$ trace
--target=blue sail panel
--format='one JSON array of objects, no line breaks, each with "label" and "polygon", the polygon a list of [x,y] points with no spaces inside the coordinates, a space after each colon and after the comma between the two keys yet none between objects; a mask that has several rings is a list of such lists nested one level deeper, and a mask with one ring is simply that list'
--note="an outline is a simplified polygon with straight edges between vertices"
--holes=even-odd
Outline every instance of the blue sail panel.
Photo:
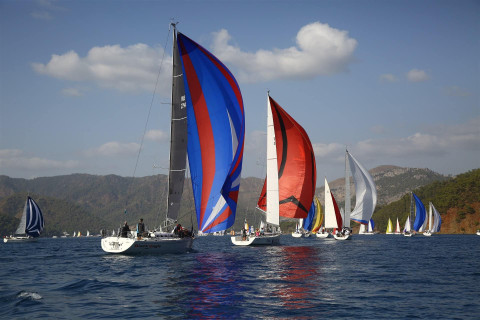
[{"label": "blue sail panel", "polygon": [[423,224],[425,220],[426,216],[426,210],[423,204],[419,198],[413,193],[412,192],[415,201],[416,211],[416,215],[414,223],[413,228],[415,231],[419,231]]},{"label": "blue sail panel", "polygon": [[313,222],[316,210],[315,203],[313,200],[310,208],[311,209],[309,209],[307,217],[304,219],[303,228],[308,231],[311,231],[313,226]]},{"label": "blue sail panel", "polygon": [[230,71],[212,54],[192,40],[178,32],[177,41],[182,62],[187,110],[188,143],[187,150],[198,225],[198,229],[204,232],[212,232],[225,230],[233,225],[235,218],[242,165],[245,130],[245,119],[243,102],[239,86]]},{"label": "blue sail panel", "polygon": [[43,215],[39,207],[35,201],[30,197],[28,197],[26,206],[26,224],[25,233],[32,237],[38,237],[43,229],[44,227],[44,220]]}]

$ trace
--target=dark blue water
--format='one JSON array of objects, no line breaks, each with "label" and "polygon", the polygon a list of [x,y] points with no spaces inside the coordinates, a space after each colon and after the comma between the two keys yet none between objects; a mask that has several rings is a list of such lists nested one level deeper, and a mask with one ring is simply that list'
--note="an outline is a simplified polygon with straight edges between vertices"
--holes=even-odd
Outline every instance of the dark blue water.
[{"label": "dark blue water", "polygon": [[194,252],[178,255],[156,256],[128,256],[108,255],[101,250],[99,238],[41,239],[35,243],[0,243],[0,319],[100,319],[104,318],[133,319],[286,319],[337,319],[349,317],[355,319],[480,319],[480,237],[473,235],[435,235],[431,237],[417,236],[412,238],[390,235],[356,236],[351,242],[319,239],[295,239],[290,236],[282,236],[282,245],[274,247],[233,247],[228,237],[200,237],[194,241]]}]

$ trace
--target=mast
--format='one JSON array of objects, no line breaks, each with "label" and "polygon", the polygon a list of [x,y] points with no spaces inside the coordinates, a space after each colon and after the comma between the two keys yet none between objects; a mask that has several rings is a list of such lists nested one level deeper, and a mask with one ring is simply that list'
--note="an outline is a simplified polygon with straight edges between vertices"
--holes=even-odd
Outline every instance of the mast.
[{"label": "mast", "polygon": [[187,141],[187,114],[183,76],[183,72],[179,52],[177,45],[177,36],[176,23],[171,23],[173,30],[173,44],[172,83],[171,114],[170,137],[170,144],[168,186],[167,205],[166,224],[173,222],[177,219],[180,208],[180,204],[182,196],[186,169]]},{"label": "mast", "polygon": [[409,222],[411,231],[413,229],[412,224],[413,217],[414,207],[413,192],[411,192],[411,198],[410,213],[409,218],[410,216]]},{"label": "mast", "polygon": [[266,201],[267,205],[266,210],[266,222],[278,226],[279,224],[279,192],[278,171],[277,154],[275,136],[275,132],[272,111],[271,109],[269,92],[267,92],[267,167],[266,190]]},{"label": "mast", "polygon": [[[345,216],[343,217],[344,225],[345,227],[345,222],[350,220],[351,206],[350,185],[350,168],[348,156],[348,151],[346,148],[345,159]],[[346,226],[350,228],[350,225]]]}]

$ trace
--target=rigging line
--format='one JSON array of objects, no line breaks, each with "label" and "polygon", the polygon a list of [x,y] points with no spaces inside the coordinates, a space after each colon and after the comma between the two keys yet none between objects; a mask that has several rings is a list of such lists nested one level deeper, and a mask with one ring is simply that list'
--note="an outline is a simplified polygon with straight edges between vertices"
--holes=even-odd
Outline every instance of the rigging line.
[{"label": "rigging line", "polygon": [[[169,25],[167,35],[164,46],[163,53],[158,72],[154,89],[152,96],[146,122],[144,128],[143,134],[141,139],[140,148],[139,148],[133,173],[132,177],[133,178],[135,178],[136,172],[138,165],[139,160],[144,141],[149,120],[151,113],[152,108],[158,85],[159,79],[161,72],[165,56],[166,48],[166,47],[168,43],[169,36],[170,38],[171,25]],[[125,214],[128,200],[128,198],[127,198],[125,206]],[[132,178],[132,181],[130,184],[134,181],[133,180]]]}]

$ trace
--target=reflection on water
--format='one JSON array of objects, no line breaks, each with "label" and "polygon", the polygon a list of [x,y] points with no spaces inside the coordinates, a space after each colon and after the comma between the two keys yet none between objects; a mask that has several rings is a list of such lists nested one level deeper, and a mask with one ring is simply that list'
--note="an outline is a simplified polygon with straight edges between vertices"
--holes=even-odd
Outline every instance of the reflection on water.
[{"label": "reflection on water", "polygon": [[273,291],[273,294],[278,297],[284,307],[288,309],[299,309],[313,307],[313,302],[312,297],[315,291],[315,287],[320,281],[320,271],[317,265],[317,258],[319,254],[317,247],[298,246],[286,246],[281,248],[274,268],[280,279]]}]

